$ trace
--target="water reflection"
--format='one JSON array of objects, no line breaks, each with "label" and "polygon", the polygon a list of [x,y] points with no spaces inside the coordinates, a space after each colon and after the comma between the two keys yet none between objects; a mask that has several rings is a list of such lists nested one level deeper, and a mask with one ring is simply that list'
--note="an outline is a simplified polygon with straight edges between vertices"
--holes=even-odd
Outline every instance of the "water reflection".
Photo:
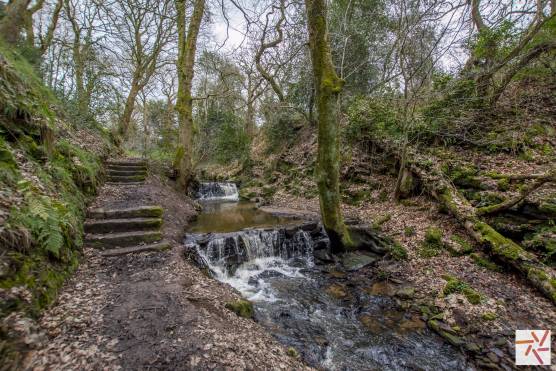
[{"label": "water reflection", "polygon": [[202,203],[203,207],[203,211],[198,217],[195,222],[190,225],[189,232],[198,233],[210,233],[208,232],[223,233],[237,231],[246,228],[256,228],[269,227],[277,225],[292,224],[292,219],[280,217],[264,212],[257,208],[255,203],[244,201],[236,202],[206,201]]}]

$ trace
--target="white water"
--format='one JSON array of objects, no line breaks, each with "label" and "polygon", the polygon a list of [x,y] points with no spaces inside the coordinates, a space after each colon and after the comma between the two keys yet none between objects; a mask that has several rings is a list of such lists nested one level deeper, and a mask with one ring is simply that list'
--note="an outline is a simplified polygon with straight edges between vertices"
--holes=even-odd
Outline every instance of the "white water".
[{"label": "white water", "polygon": [[216,200],[239,201],[239,195],[237,187],[235,183],[225,183],[205,182],[200,184],[199,191],[199,199],[204,200]]},{"label": "white water", "polygon": [[[210,240],[204,249],[197,247],[199,255],[203,258],[217,279],[222,282],[227,283],[242,293],[243,296],[252,301],[262,301],[273,302],[277,300],[272,288],[266,280],[271,277],[279,276],[292,278],[305,276],[300,272],[304,268],[313,266],[312,241],[308,233],[302,230],[297,230],[292,237],[286,238],[277,230],[246,230],[230,236],[216,237]],[[244,261],[230,273],[229,262],[240,257]],[[299,264],[297,266],[291,263],[295,261]]]}]

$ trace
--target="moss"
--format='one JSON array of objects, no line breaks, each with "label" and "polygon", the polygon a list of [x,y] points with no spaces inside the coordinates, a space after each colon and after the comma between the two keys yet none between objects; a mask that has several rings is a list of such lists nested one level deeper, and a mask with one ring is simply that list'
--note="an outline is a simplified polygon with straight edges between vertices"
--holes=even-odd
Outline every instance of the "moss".
[{"label": "moss", "polygon": [[447,166],[443,168],[444,173],[445,172],[455,185],[466,188],[473,188],[477,189],[481,188],[481,180],[477,176],[479,171],[477,167],[473,165],[467,164],[454,164],[451,166]]},{"label": "moss", "polygon": [[286,352],[288,356],[292,357],[293,358],[299,358],[299,354],[295,348],[291,347],[289,347]]},{"label": "moss", "polygon": [[497,314],[494,312],[484,312],[481,317],[486,321],[492,321],[496,319],[497,318]]},{"label": "moss", "polygon": [[497,189],[504,192],[509,190],[510,188],[510,181],[506,178],[504,178],[497,181]]},{"label": "moss", "polygon": [[396,241],[392,246],[390,251],[391,255],[395,260],[399,260],[399,261],[403,260],[407,260],[408,256],[407,250],[398,242]]},{"label": "moss", "polygon": [[239,299],[232,302],[225,303],[225,307],[235,313],[239,316],[245,318],[253,318],[254,312],[253,304],[249,301],[244,299]]},{"label": "moss", "polygon": [[426,231],[424,240],[421,244],[419,251],[420,256],[427,258],[439,255],[444,245],[442,241],[442,237],[443,233],[439,228],[433,227],[429,227]]},{"label": "moss", "polygon": [[442,276],[447,282],[442,291],[443,295],[447,296],[454,293],[459,293],[464,295],[468,301],[470,303],[475,305],[480,303],[482,299],[481,294],[469,286],[466,282],[462,281],[455,277],[448,275]]},{"label": "moss", "polygon": [[480,304],[480,303],[482,299],[481,294],[476,291],[470,288],[464,288],[463,293],[469,302],[470,303],[475,305]]},{"label": "moss", "polygon": [[411,226],[406,226],[404,229],[404,236],[409,237],[414,236],[416,232],[415,227]]},{"label": "moss", "polygon": [[476,264],[485,268],[492,271],[499,272],[502,270],[498,265],[492,262],[480,254],[474,253],[470,255],[470,256]]},{"label": "moss", "polygon": [[442,232],[439,228],[433,227],[429,227],[426,231],[425,238],[425,242],[429,243],[430,244],[438,244],[438,245],[442,244],[442,237],[443,233]]},{"label": "moss", "polygon": [[525,252],[521,247],[514,242],[504,237],[487,224],[479,221],[475,223],[475,229],[482,235],[482,240],[488,242],[494,254],[502,257],[510,261],[516,260],[523,256]]},{"label": "moss", "polygon": [[385,223],[386,223],[391,220],[392,217],[391,214],[386,214],[384,215],[379,217],[373,224],[373,228],[378,229]]},{"label": "moss", "polygon": [[456,234],[455,234],[450,237],[451,240],[459,246],[457,253],[459,255],[465,255],[470,253],[473,251],[473,247],[467,240],[460,236]]}]

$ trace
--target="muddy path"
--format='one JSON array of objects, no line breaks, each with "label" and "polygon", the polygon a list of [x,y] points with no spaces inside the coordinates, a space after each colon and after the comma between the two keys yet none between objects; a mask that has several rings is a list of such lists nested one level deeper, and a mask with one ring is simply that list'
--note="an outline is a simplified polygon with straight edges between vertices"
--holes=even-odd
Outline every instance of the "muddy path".
[{"label": "muddy path", "polygon": [[144,253],[112,257],[101,257],[97,250],[85,248],[82,264],[75,275],[64,287],[56,303],[40,319],[34,349],[27,358],[27,369],[54,369],[58,370],[89,369],[159,370],[202,369],[302,369],[306,367],[301,362],[287,354],[287,350],[276,342],[269,333],[254,321],[240,317],[225,308],[225,303],[240,298],[239,294],[228,286],[206,276],[197,268],[184,259],[181,240],[185,226],[196,213],[192,201],[174,191],[172,187],[151,176],[144,184],[131,186],[105,185],[92,207],[115,207],[119,208],[149,204],[159,204],[165,209],[163,230],[164,238],[171,241],[173,248],[169,251]]}]

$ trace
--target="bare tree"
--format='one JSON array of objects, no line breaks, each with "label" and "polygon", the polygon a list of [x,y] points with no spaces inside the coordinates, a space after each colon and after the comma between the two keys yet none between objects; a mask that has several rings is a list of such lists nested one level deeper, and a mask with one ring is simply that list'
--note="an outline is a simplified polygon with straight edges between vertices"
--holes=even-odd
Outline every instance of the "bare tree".
[{"label": "bare tree", "polygon": [[119,47],[116,52],[120,53],[124,68],[130,79],[128,92],[122,115],[119,124],[119,133],[122,138],[126,137],[137,97],[140,91],[146,86],[157,69],[165,63],[171,63],[171,60],[162,60],[161,56],[173,38],[175,24],[170,0],[161,1],[149,0],[117,0],[103,5],[105,15],[110,21],[110,32],[114,41]]},{"label": "bare tree", "polygon": [[205,7],[205,0],[195,0],[191,17],[189,21],[189,26],[186,33],[186,0],[175,0],[175,4],[177,12],[178,42],[178,59],[177,63],[178,77],[178,92],[176,105],[176,109],[178,113],[179,124],[180,130],[179,143],[176,154],[174,165],[178,173],[178,185],[183,191],[187,188],[192,177],[193,167],[192,157],[193,137],[192,86],[194,74],[194,67],[198,35],[202,21]]}]

